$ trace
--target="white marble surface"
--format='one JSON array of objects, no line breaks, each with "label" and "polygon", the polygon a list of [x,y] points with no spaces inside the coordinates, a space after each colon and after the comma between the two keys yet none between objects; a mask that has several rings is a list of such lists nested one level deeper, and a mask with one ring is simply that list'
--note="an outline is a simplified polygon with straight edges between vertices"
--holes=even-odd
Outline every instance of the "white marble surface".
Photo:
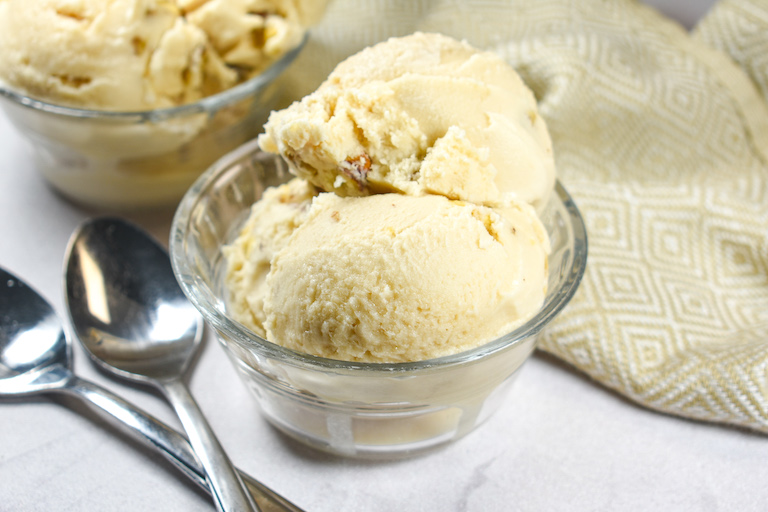
[{"label": "white marble surface", "polygon": [[[266,423],[209,330],[202,356],[189,379],[192,390],[235,463],[309,511],[529,511],[552,510],[585,511],[742,511],[763,510],[768,502],[768,487],[764,478],[768,455],[768,438],[751,433],[673,418],[639,408],[541,353],[529,360],[501,411],[479,430],[451,446],[417,458],[395,462],[361,462],[320,455],[289,440]],[[81,404],[66,398],[0,399],[0,511],[160,510],[193,512],[214,510],[210,501],[161,458],[124,435]],[[19,275],[51,301],[63,318],[61,280],[63,257],[69,234],[91,213],[68,202],[51,191],[33,167],[29,147],[0,113],[0,265]],[[179,426],[165,402],[157,395],[117,382],[96,371],[76,345],[75,371],[126,397],[171,424]],[[171,213],[130,216],[163,241],[167,239]],[[703,13],[711,2],[684,2],[695,17]]]}]

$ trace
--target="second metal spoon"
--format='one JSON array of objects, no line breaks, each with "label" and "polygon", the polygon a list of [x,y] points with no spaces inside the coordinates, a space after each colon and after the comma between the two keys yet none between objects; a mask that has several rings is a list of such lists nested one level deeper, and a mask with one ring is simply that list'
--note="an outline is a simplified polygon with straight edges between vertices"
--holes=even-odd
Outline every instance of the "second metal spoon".
[{"label": "second metal spoon", "polygon": [[164,248],[140,228],[122,219],[105,217],[85,221],[73,234],[68,248],[65,272],[66,303],[75,333],[94,361],[104,368],[122,377],[152,385],[160,389],[173,406],[207,475],[218,510],[243,512],[258,509],[204,416],[183,381],[183,377],[201,342],[203,325],[200,315],[183,294],[173,274],[168,255]]}]

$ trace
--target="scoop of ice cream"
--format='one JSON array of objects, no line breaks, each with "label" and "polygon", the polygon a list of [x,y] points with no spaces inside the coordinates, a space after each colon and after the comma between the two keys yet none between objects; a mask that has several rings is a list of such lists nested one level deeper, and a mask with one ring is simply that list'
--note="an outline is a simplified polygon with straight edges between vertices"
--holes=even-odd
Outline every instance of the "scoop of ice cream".
[{"label": "scoop of ice cream", "polygon": [[267,340],[298,351],[334,359],[374,362],[417,361],[455,353],[486,343],[520,325],[539,309],[546,291],[548,238],[531,205],[520,202],[499,211],[435,195],[413,196],[390,194],[345,198],[324,192],[311,200],[304,187],[295,192],[285,187],[269,193],[257,206],[238,240],[227,249],[228,265],[227,287],[237,299],[231,311],[234,318],[248,326],[263,325]]},{"label": "scoop of ice cream", "polygon": [[264,300],[268,293],[266,278],[270,270],[272,257],[284,247],[296,228],[304,222],[313,198],[317,193],[315,187],[304,180],[296,178],[284,185],[268,188],[260,200],[253,205],[247,221],[241,230],[241,234],[235,243],[223,248],[224,255],[228,263],[226,281],[229,294],[228,307],[235,319],[261,336],[266,337],[264,326],[265,317]]},{"label": "scoop of ice cream", "polygon": [[364,50],[342,62],[316,91],[285,109],[272,113],[258,142],[263,149],[286,157],[295,173],[325,190],[343,196],[355,196],[394,191],[411,195],[436,194],[486,205],[500,205],[516,199],[542,207],[553,188],[555,172],[551,141],[533,95],[514,70],[495,53],[478,51],[467,44],[442,35],[418,33],[407,37],[394,38]]},{"label": "scoop of ice cream", "polygon": [[103,110],[133,111],[181,105],[224,90],[257,74],[300,40],[304,29],[298,17],[306,17],[298,7],[298,0],[37,0],[5,0],[0,2],[0,79],[7,87],[42,101],[74,107]]}]

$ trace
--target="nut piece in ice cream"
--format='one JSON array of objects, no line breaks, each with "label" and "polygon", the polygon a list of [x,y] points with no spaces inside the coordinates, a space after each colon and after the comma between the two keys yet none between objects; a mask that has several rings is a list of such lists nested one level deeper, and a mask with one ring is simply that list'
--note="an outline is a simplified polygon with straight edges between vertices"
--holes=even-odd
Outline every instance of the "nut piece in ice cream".
[{"label": "nut piece in ice cream", "polygon": [[345,198],[326,192],[309,201],[310,192],[295,180],[289,185],[269,192],[255,207],[251,219],[232,246],[227,248],[228,267],[227,286],[235,299],[230,301],[232,315],[273,342],[298,351],[334,359],[373,362],[417,361],[451,354],[479,346],[515,328],[537,312],[546,292],[548,238],[531,205],[520,203],[498,210],[433,195],[417,196],[390,194]]},{"label": "nut piece in ice cream", "polygon": [[494,206],[514,200],[528,202],[539,208],[545,204],[554,184],[555,172],[551,141],[533,95],[513,69],[496,54],[477,50],[465,43],[437,34],[416,33],[410,36],[391,39],[364,50],[340,63],[317,90],[284,110],[272,113],[258,142],[265,151],[281,154],[290,164],[294,172],[326,191],[343,196],[356,196],[387,192],[398,192],[410,195],[434,194]]},{"label": "nut piece in ice cream", "polygon": [[177,106],[220,92],[254,76],[300,42],[304,32],[303,22],[311,13],[304,11],[297,0],[2,0],[0,4],[0,81],[9,88],[39,100],[66,106],[98,110],[134,111]]}]

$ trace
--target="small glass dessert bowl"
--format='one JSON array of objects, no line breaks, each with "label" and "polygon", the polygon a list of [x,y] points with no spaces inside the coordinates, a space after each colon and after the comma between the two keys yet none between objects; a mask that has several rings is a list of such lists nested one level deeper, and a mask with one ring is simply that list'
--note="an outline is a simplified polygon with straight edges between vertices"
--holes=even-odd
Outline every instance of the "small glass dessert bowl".
[{"label": "small glass dessert bowl", "polygon": [[306,42],[306,34],[299,45],[289,50],[258,75],[233,87],[191,103],[173,107],[142,111],[118,112],[72,108],[39,101],[0,85],[0,105],[19,132],[31,142],[36,166],[53,188],[74,202],[97,209],[120,211],[175,207],[185,192],[204,170],[223,155],[255,137],[278,99],[276,79],[295,59]]},{"label": "small glass dessert bowl", "polygon": [[568,302],[579,285],[586,264],[587,241],[584,223],[572,200],[560,183],[541,216],[551,240],[548,292],[541,310],[524,325],[484,345],[454,355],[408,363],[364,363],[333,360],[300,353],[269,342],[233,320],[228,313],[223,282],[226,265],[221,248],[234,240],[248,215],[252,204],[260,198],[265,188],[285,182],[292,178],[282,158],[261,152],[253,140],[218,161],[196,181],[179,204],[171,227],[170,252],[174,271],[182,289],[214,329],[239,374],[255,396],[266,418],[282,431],[308,445],[338,455],[362,458],[395,458],[418,453],[462,437],[484,422],[502,404],[520,367],[535,349],[538,335]]}]

